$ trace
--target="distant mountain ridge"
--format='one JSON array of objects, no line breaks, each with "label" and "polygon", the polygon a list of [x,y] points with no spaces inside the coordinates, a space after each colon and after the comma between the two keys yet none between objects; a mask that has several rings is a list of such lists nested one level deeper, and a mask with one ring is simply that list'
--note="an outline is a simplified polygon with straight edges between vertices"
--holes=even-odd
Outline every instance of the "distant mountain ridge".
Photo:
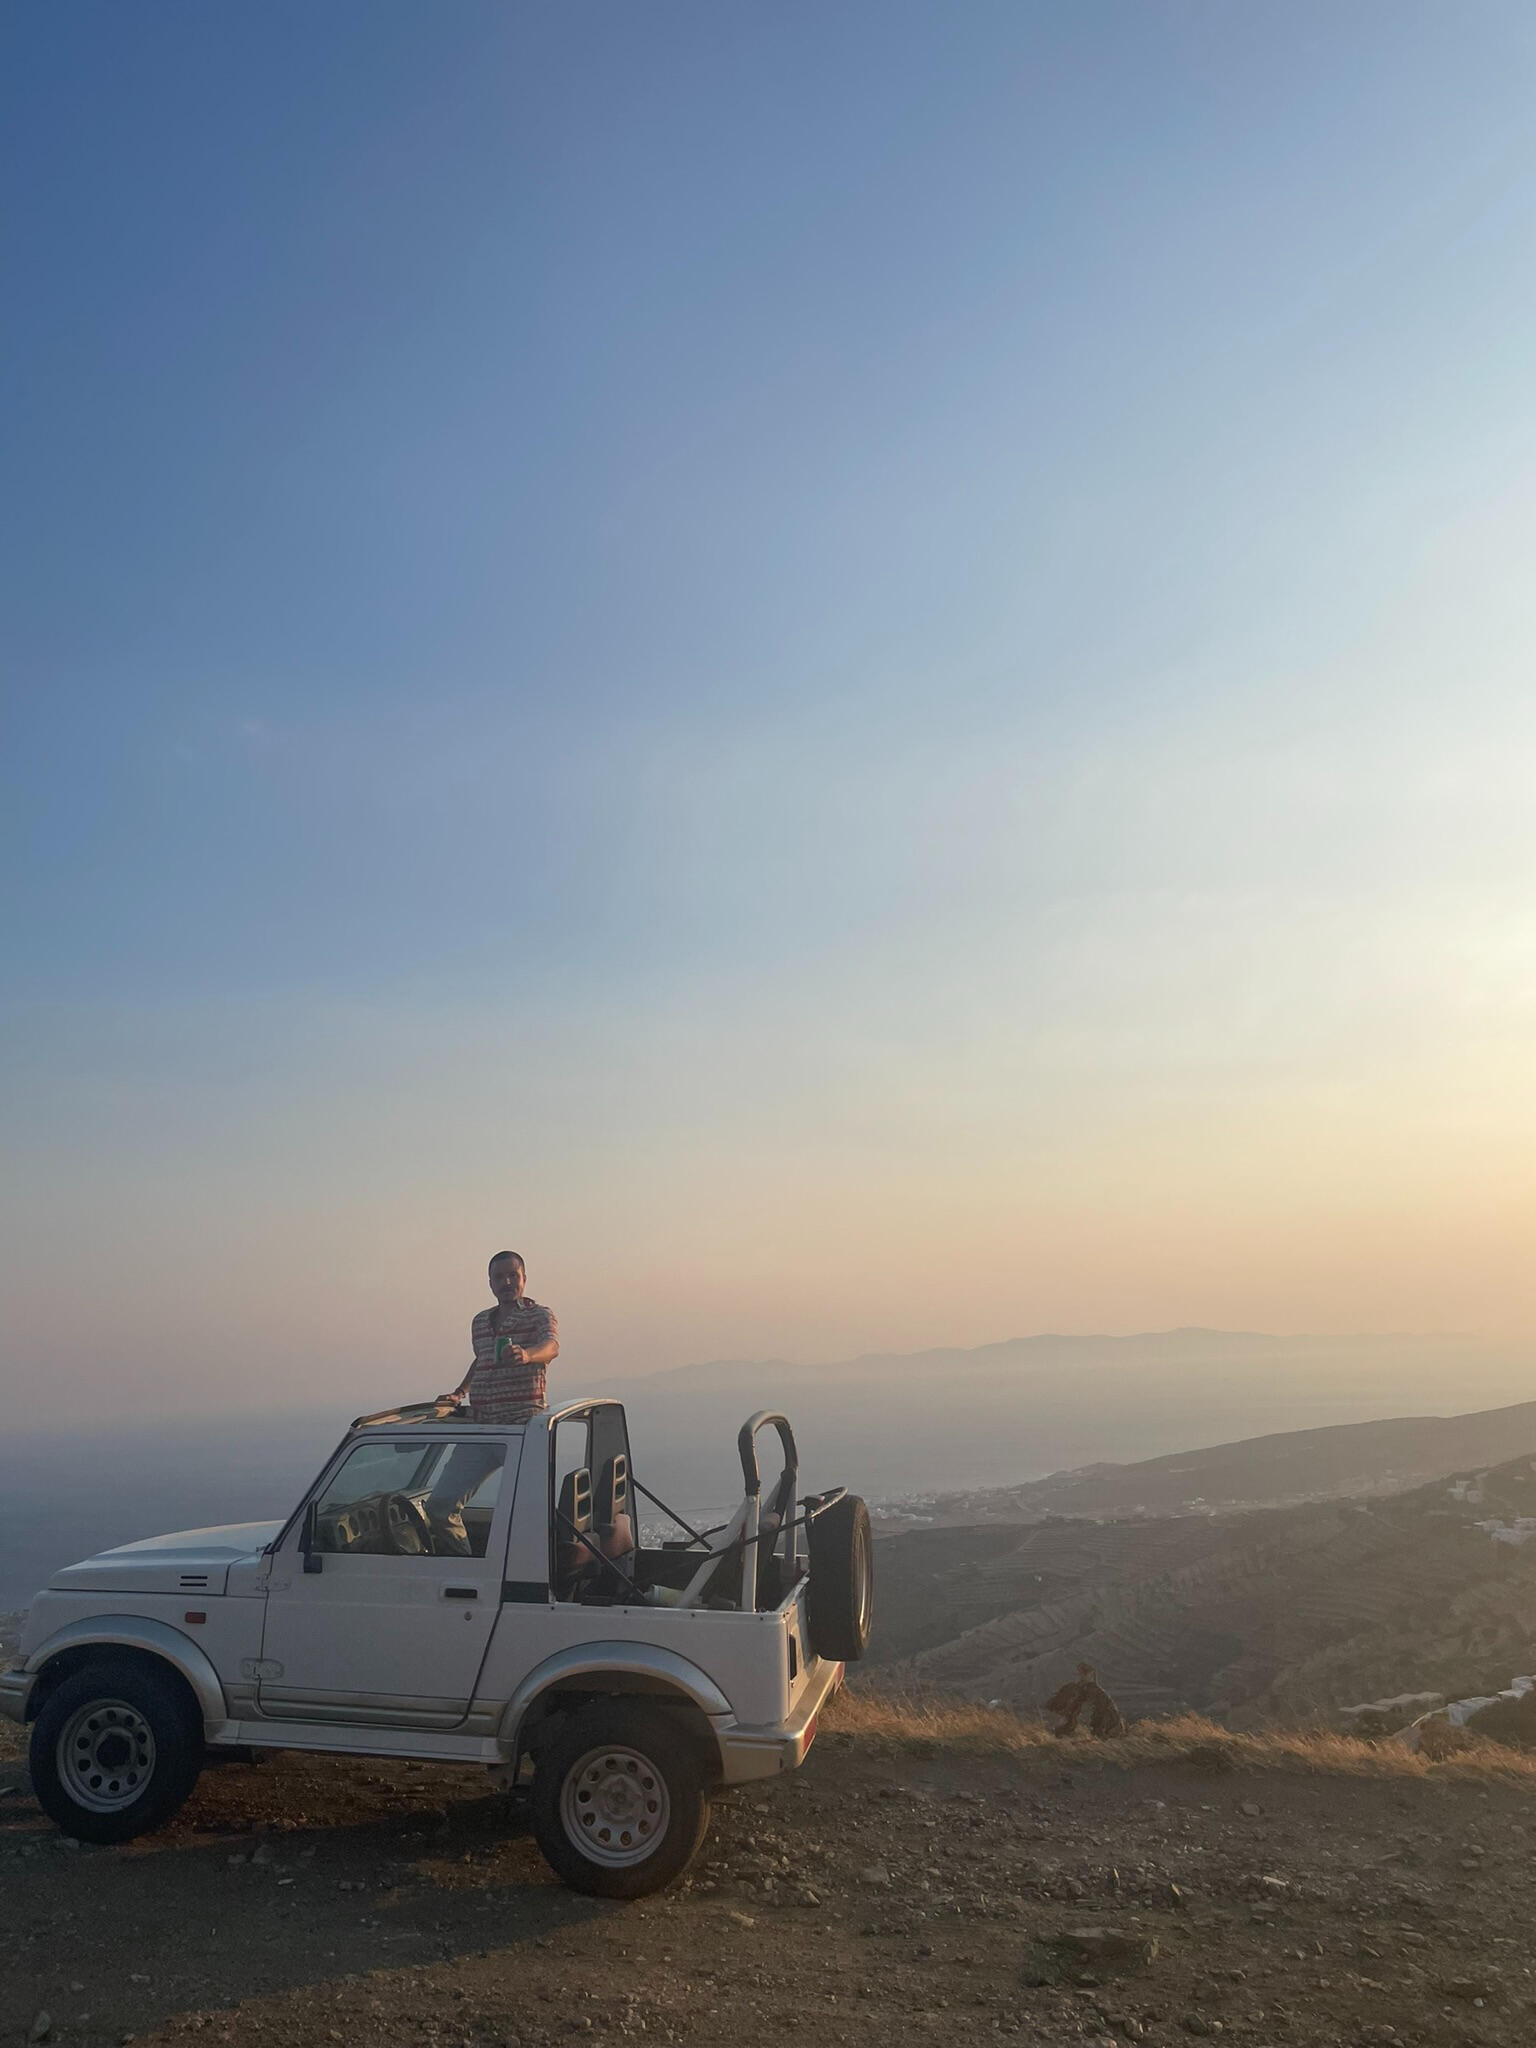
[{"label": "distant mountain ridge", "polygon": [[[637,1466],[665,1491],[680,1486],[695,1500],[733,1498],[729,1445],[743,1417],[754,1408],[777,1407],[791,1415],[813,1484],[845,1483],[869,1497],[1014,1485],[1104,1462],[1137,1463],[1182,1452],[1190,1445],[1221,1445],[1283,1432],[1444,1411],[1450,1389],[1459,1407],[1525,1402],[1536,1387],[1536,1345],[1496,1345],[1465,1337],[1274,1335],[1193,1327],[1121,1336],[1044,1334],[982,1345],[866,1354],[839,1363],[799,1364],[781,1359],[718,1361],[582,1385],[621,1396],[630,1408]],[[697,1474],[712,1465],[720,1477],[699,1489]]]},{"label": "distant mountain ridge", "polygon": [[1028,1364],[1105,1364],[1120,1360],[1141,1364],[1179,1362],[1215,1356],[1250,1363],[1310,1356],[1367,1355],[1378,1352],[1389,1358],[1433,1352],[1441,1356],[1492,1349],[1475,1336],[1389,1333],[1279,1335],[1186,1324],[1168,1330],[1118,1334],[1041,1332],[968,1346],[930,1346],[910,1351],[869,1351],[838,1361],[798,1362],[776,1357],[765,1359],[737,1358],[689,1363],[633,1377],[626,1382],[631,1388],[667,1386],[715,1387],[760,1374],[814,1382],[830,1374],[839,1378],[925,1376],[937,1365],[961,1364],[969,1373],[986,1377],[993,1367],[1011,1371]]},{"label": "distant mountain ridge", "polygon": [[1169,1513],[1194,1505],[1208,1507],[1271,1505],[1327,1496],[1362,1496],[1404,1490],[1448,1473],[1507,1460],[1512,1453],[1536,1452],[1536,1405],[1535,1401],[1455,1416],[1412,1416],[1278,1433],[1129,1464],[1101,1463],[1001,1490],[1021,1510],[1067,1514]]}]

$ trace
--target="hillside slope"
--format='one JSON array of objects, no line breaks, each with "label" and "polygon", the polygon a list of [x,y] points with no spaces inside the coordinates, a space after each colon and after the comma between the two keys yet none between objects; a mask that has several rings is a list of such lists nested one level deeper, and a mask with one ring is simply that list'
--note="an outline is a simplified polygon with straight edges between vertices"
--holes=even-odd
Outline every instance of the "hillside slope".
[{"label": "hillside slope", "polygon": [[1483,1476],[1480,1489],[1438,1482],[1410,1493],[1372,1502],[1324,1502],[1283,1509],[1100,1522],[1054,1516],[1026,1527],[914,1530],[879,1544],[881,1614],[874,1654],[887,1681],[1035,1708],[1084,1660],[1093,1663],[1128,1713],[1199,1709],[1242,1727],[1273,1717],[1320,1716],[1376,1695],[1427,1688],[1458,1694],[1495,1689],[1532,1665],[1536,1634],[1536,1544],[1497,1543],[1479,1522],[1536,1513],[1536,1463],[1524,1457]]}]

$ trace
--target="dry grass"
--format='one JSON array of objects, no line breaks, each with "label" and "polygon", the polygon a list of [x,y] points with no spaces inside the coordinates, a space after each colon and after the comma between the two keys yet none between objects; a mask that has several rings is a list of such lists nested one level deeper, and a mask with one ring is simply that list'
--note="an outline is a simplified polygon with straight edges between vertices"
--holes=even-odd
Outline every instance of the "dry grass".
[{"label": "dry grass", "polygon": [[[944,1695],[909,1696],[845,1689],[827,1711],[823,1726],[890,1753],[918,1755],[941,1750],[952,1756],[1010,1757],[1055,1765],[1119,1767],[1180,1762],[1213,1771],[1229,1769],[1339,1773],[1371,1777],[1422,1778],[1436,1775],[1513,1780],[1536,1788],[1536,1756],[1484,1741],[1472,1742],[1444,1760],[1432,1761],[1389,1741],[1378,1745],[1323,1730],[1277,1730],[1237,1734],[1197,1715],[1135,1723],[1125,1737],[1099,1743],[1084,1735],[1059,1740],[1042,1721]],[[23,1760],[27,1736],[17,1725],[0,1718],[0,1764]]]},{"label": "dry grass", "polygon": [[1484,1741],[1474,1742],[1437,1762],[1390,1741],[1376,1744],[1324,1730],[1273,1730],[1237,1734],[1195,1714],[1133,1724],[1126,1736],[1101,1742],[1084,1735],[1058,1739],[1044,1722],[945,1695],[906,1696],[845,1689],[829,1710],[825,1724],[863,1742],[916,1756],[941,1750],[951,1755],[1010,1756],[1026,1761],[1117,1767],[1184,1762],[1203,1768],[1335,1773],[1377,1777],[1499,1777],[1536,1787],[1536,1756]]}]

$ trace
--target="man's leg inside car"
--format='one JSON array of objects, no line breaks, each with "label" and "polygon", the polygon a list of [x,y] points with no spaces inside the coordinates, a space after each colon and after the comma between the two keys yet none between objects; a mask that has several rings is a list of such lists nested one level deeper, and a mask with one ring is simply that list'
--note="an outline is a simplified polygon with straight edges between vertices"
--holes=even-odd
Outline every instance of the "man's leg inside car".
[{"label": "man's leg inside car", "polygon": [[424,1506],[432,1528],[437,1555],[471,1556],[475,1554],[464,1525],[461,1511],[491,1473],[499,1469],[505,1456],[501,1445],[467,1443],[456,1446]]}]

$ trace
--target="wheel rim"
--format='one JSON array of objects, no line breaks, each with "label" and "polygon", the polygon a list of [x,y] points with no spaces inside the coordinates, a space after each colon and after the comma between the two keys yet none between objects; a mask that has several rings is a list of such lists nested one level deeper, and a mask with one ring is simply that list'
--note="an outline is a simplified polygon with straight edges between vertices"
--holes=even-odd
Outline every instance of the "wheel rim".
[{"label": "wheel rim", "polygon": [[120,1811],[141,1797],[153,1775],[156,1757],[155,1737],[148,1722],[137,1708],[121,1700],[97,1700],[82,1707],[69,1719],[57,1742],[56,1759],[60,1778],[72,1801],[85,1810],[101,1813]]},{"label": "wheel rim", "polygon": [[666,1835],[670,1818],[670,1801],[664,1776],[649,1758],[632,1748],[611,1745],[590,1750],[571,1767],[563,1782],[560,1805],[562,1824],[569,1839],[590,1861],[612,1868],[632,1866],[650,1858]]}]

